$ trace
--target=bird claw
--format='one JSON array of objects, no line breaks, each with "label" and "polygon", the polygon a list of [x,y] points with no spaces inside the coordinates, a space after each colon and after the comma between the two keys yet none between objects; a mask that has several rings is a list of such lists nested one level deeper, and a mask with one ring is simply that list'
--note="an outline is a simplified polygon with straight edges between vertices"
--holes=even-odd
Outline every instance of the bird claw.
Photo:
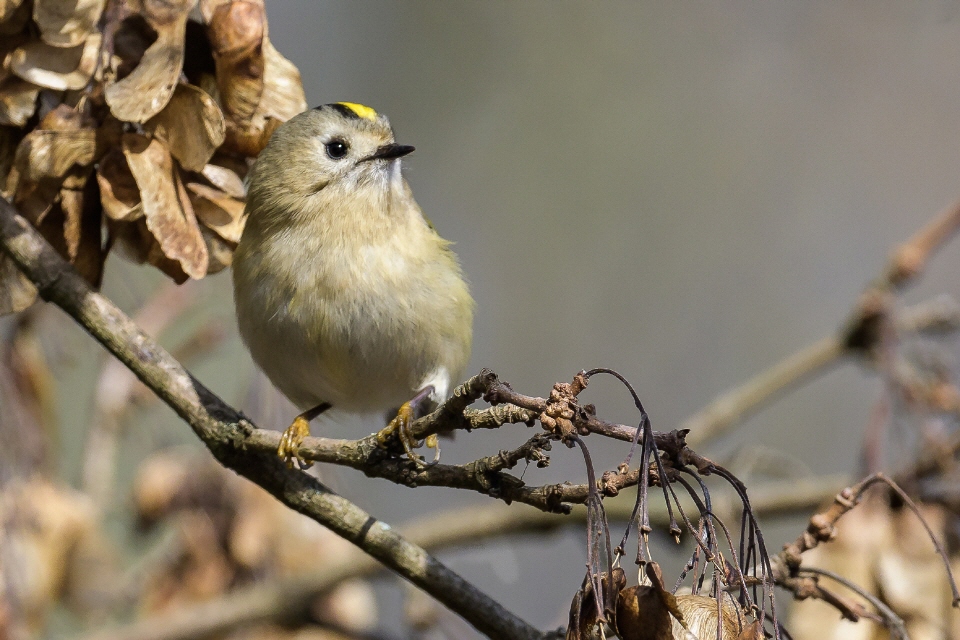
[{"label": "bird claw", "polygon": [[293,469],[295,463],[302,470],[308,469],[313,465],[312,461],[305,460],[299,453],[299,448],[303,441],[309,434],[309,422],[303,415],[299,415],[294,420],[292,424],[283,432],[277,452],[279,457],[284,460],[288,468]]},{"label": "bird claw", "polygon": [[[376,436],[378,443],[381,447],[386,447],[391,438],[395,435],[401,443],[408,458],[421,468],[439,463],[440,451],[439,442],[436,434],[432,434],[422,443],[415,438],[411,432],[411,426],[415,418],[414,400],[403,404],[398,411],[397,416],[392,419],[389,424],[378,432]],[[428,448],[435,449],[434,460],[428,464],[425,459],[415,452],[415,449],[425,444]]]}]

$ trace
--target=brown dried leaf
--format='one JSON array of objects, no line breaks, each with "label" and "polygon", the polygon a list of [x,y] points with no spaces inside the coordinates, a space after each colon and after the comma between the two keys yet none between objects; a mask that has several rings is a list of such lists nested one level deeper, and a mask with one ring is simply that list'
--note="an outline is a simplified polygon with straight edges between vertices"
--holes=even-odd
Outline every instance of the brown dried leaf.
[{"label": "brown dried leaf", "polygon": [[234,198],[241,200],[245,199],[246,193],[242,179],[235,171],[226,167],[215,164],[206,164],[200,172],[213,186]]},{"label": "brown dried leaf", "polygon": [[201,171],[224,140],[225,132],[224,118],[219,108],[212,98],[200,89],[191,85],[179,84],[166,107],[158,114],[146,122],[144,126],[146,131],[163,140],[173,155],[186,170]]},{"label": "brown dried leaf", "polygon": [[39,87],[16,77],[10,77],[0,85],[0,125],[7,125],[23,127],[36,111],[37,99],[40,89]]},{"label": "brown dried leaf", "polygon": [[250,125],[246,126],[227,120],[227,133],[225,143],[223,148],[233,153],[249,157],[256,157],[267,144],[274,131],[283,122],[267,118],[262,129]]},{"label": "brown dried leaf", "polygon": [[23,142],[33,136],[27,158],[29,165],[23,173],[24,180],[36,180],[49,178],[66,179],[73,169],[91,166],[97,157],[97,133],[93,128],[96,122],[92,117],[65,104],[60,104],[47,113],[39,123],[36,129],[25,137],[17,151],[24,147]]},{"label": "brown dried leaf", "polygon": [[17,150],[14,166],[19,173],[17,177],[20,181],[40,181],[46,179],[62,179],[73,166],[90,166],[94,161],[96,149],[96,132],[91,129],[67,130],[52,130],[38,129],[29,133],[21,142]]},{"label": "brown dried leaf", "polygon": [[265,65],[263,45],[266,33],[266,19],[264,7],[260,3],[239,0],[228,3],[222,3],[210,12],[208,20],[208,33],[215,62],[220,99],[226,117],[236,123],[251,119],[259,104],[264,90],[264,75]]},{"label": "brown dried leaf", "polygon": [[669,612],[660,599],[656,596],[652,587],[648,586],[634,586],[623,589],[619,595],[616,619],[617,625],[617,632],[622,640],[674,640],[671,618]]},{"label": "brown dried leaf", "polygon": [[159,113],[169,102],[173,94],[183,67],[186,24],[188,15],[197,0],[181,0],[166,2],[154,0],[144,3],[144,13],[148,23],[157,32],[157,38],[144,53],[135,69],[124,78],[107,86],[105,90],[105,98],[114,116],[123,121],[143,123]]},{"label": "brown dried leaf", "polygon": [[105,6],[106,0],[74,0],[67,2],[60,0],[34,0],[33,19],[41,31],[41,38],[48,44],[58,47],[73,47],[81,44],[94,29]]},{"label": "brown dried leaf", "polygon": [[[138,65],[147,49],[157,41],[157,33],[139,12],[131,13],[135,8],[119,2],[111,7],[111,11],[108,15],[109,25],[105,30],[105,35],[111,39],[105,40],[105,46],[113,45],[110,50],[112,54],[111,65],[115,72],[117,81],[128,76]],[[109,29],[114,28],[111,36]]]},{"label": "brown dried leaf", "polygon": [[[599,640],[600,636],[597,631],[600,621],[599,610],[604,609],[604,615],[613,616],[614,612],[609,611],[602,603],[598,609],[594,586],[587,575],[570,606],[566,640]],[[618,567],[613,570],[613,580],[611,585],[606,572],[601,574],[601,587],[606,594],[619,594],[623,589],[626,583],[626,577],[624,571]],[[600,594],[601,599],[606,599],[606,595]]]},{"label": "brown dried leaf", "polygon": [[207,274],[211,275],[219,272],[230,266],[232,262],[233,253],[236,245],[227,242],[207,227],[202,225],[200,229],[206,243],[209,256],[209,261]]},{"label": "brown dried leaf", "polygon": [[758,620],[754,620],[754,622],[746,626],[739,635],[737,640],[764,640],[765,636],[761,622]]},{"label": "brown dried leaf", "polygon": [[99,288],[102,283],[107,252],[103,245],[102,220],[99,216],[85,213],[78,252],[73,264],[79,273],[95,288]]},{"label": "brown dried leaf", "polygon": [[265,70],[265,87],[262,99],[258,109],[258,115],[265,118],[277,120],[284,122],[307,109],[307,105],[301,76],[296,66],[282,55],[272,44],[268,39],[264,41]]},{"label": "brown dried leaf", "polygon": [[0,0],[0,35],[5,36],[12,36],[20,33],[24,30],[31,18],[31,10],[30,3],[23,0]]},{"label": "brown dried leaf", "polygon": [[13,165],[16,153],[21,137],[21,131],[16,128],[7,126],[0,126],[0,193],[4,193],[7,179]]},{"label": "brown dried leaf", "polygon": [[[59,196],[59,191],[73,168],[86,169],[76,173],[80,186],[96,154],[96,134],[91,128],[83,128],[90,122],[86,117],[62,104],[45,116],[36,129],[25,136],[17,147],[13,164],[7,176],[4,196],[10,199],[32,223],[39,226]],[[48,240],[55,243],[55,237],[47,236]]]},{"label": "brown dried leaf", "polygon": [[54,183],[46,181],[41,183],[31,182],[17,192],[14,204],[23,216],[38,228],[54,205],[59,194],[58,186]]},{"label": "brown dried leaf", "polygon": [[223,192],[200,183],[190,182],[187,186],[194,209],[198,219],[202,224],[214,231],[223,239],[235,245],[239,242],[244,226],[244,202],[233,198]]},{"label": "brown dried leaf", "polygon": [[164,253],[158,242],[154,241],[149,245],[146,258],[146,262],[155,267],[172,279],[176,284],[182,284],[191,278],[187,275],[178,261],[168,258]]},{"label": "brown dried leaf", "polygon": [[23,3],[23,0],[0,0],[0,22],[5,21],[10,18]]},{"label": "brown dried leaf", "polygon": [[73,262],[77,256],[80,244],[83,209],[83,192],[75,189],[61,189],[60,205],[64,213],[64,235],[68,260]]},{"label": "brown dried leaf", "polygon": [[[199,0],[199,9],[204,22],[205,23],[210,23],[215,11],[220,7],[231,3],[235,0]],[[253,3],[263,5],[262,0],[253,0]]]},{"label": "brown dried leaf", "polygon": [[42,129],[61,130],[68,130],[91,129],[95,127],[98,121],[84,111],[77,108],[73,108],[64,103],[55,103],[53,107],[45,111],[41,120],[38,124],[38,128]]},{"label": "brown dried leaf", "polygon": [[108,245],[111,249],[115,248],[122,257],[136,264],[142,264],[146,262],[151,248],[156,242],[146,225],[145,218],[140,217],[129,221],[120,221],[106,218],[108,233]]},{"label": "brown dried leaf", "polygon": [[79,46],[68,48],[58,48],[38,40],[27,43],[15,50],[10,59],[10,68],[18,76],[34,84],[59,91],[70,90],[78,90],[84,88],[94,75],[101,42],[101,34],[92,32]]},{"label": "brown dried leaf", "polygon": [[640,585],[622,589],[618,596],[616,616],[616,629],[622,640],[674,640],[673,623],[674,616],[684,617],[677,608],[677,598],[663,587],[661,573],[657,563],[650,562],[645,566],[647,577],[651,579],[652,585]]},{"label": "brown dried leaf", "polygon": [[127,125],[109,115],[108,114],[96,129],[97,141],[97,157],[100,158],[109,151],[120,147],[122,136]]},{"label": "brown dried leaf", "polygon": [[[684,595],[676,596],[665,587],[658,563],[650,562],[645,566],[645,573],[651,584],[631,587],[622,590],[618,599],[616,625],[618,633],[622,640],[712,640],[717,638],[717,626],[718,604],[716,598],[699,595]],[[755,640],[759,624],[748,624],[746,616],[729,594],[724,593],[722,597],[722,623],[720,640]]]},{"label": "brown dried leaf", "polygon": [[[186,276],[199,279],[206,275],[209,259],[207,249],[185,190],[180,179],[172,157],[161,141],[156,139],[150,140],[138,134],[124,134],[122,143],[125,157],[140,191],[147,226],[158,242],[163,256],[177,263]],[[151,249],[146,258],[169,273],[173,270]]]},{"label": "brown dried leaf", "polygon": [[266,145],[275,129],[283,122],[306,109],[306,101],[299,72],[293,64],[279,53],[265,38],[263,48],[265,61],[264,88],[261,101],[252,117],[245,122],[228,118],[226,148],[236,153],[252,157],[257,155]]},{"label": "brown dried leaf", "polygon": [[0,39],[0,81],[4,81],[15,76],[10,68],[10,62],[13,52],[32,39],[25,33],[6,35],[0,31],[0,35],[6,36]]},{"label": "brown dried leaf", "polygon": [[62,189],[59,203],[64,215],[63,233],[66,252],[64,256],[93,287],[99,287],[105,255],[102,248],[101,211],[97,197],[96,183],[83,176],[82,185]]},{"label": "brown dried leaf", "polygon": [[131,221],[143,217],[143,211],[139,188],[130,170],[123,152],[120,148],[114,148],[100,160],[97,170],[97,178],[100,189],[100,196],[104,213],[113,220]]},{"label": "brown dried leaf", "polygon": [[0,316],[22,311],[28,307],[35,301],[37,293],[36,289],[28,279],[23,275],[10,258],[5,255],[0,255]]}]

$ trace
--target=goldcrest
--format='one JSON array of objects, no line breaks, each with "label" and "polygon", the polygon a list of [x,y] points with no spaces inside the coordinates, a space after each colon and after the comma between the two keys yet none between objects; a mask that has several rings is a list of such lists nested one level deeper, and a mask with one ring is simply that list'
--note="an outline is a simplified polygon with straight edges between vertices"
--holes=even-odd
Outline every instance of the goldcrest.
[{"label": "goldcrest", "polygon": [[468,362],[472,337],[473,302],[456,255],[425,218],[401,172],[401,159],[415,148],[397,144],[388,119],[367,106],[336,102],[304,112],[277,128],[249,175],[245,228],[233,259],[234,298],[240,334],[255,361],[277,388],[303,411],[284,434],[279,453],[292,467],[293,459],[306,466],[296,451],[309,430],[308,421],[330,407],[356,414],[401,410],[393,423],[410,455],[410,436],[403,432],[421,404],[445,400]]}]

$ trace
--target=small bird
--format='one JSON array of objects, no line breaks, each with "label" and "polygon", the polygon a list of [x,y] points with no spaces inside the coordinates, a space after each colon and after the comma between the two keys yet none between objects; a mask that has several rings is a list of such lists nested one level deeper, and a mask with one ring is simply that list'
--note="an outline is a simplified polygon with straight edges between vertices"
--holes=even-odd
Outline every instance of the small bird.
[{"label": "small bird", "polygon": [[290,465],[309,466],[297,453],[312,419],[331,407],[351,413],[396,412],[396,416],[380,434],[383,442],[395,428],[409,456],[420,463],[407,429],[416,415],[446,398],[467,364],[470,353],[474,304],[456,255],[423,214],[401,172],[401,159],[415,147],[397,144],[387,117],[364,105],[342,102],[324,105],[298,115],[277,128],[249,174],[245,228],[233,259],[234,298],[240,335],[257,363],[276,387],[303,411],[283,434],[278,454]]}]

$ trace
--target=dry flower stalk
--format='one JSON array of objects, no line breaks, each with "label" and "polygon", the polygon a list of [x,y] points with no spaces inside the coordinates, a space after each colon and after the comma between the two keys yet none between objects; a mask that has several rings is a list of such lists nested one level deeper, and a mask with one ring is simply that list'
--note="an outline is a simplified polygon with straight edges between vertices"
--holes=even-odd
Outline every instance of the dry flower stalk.
[{"label": "dry flower stalk", "polygon": [[[94,286],[99,283],[107,253],[114,248],[131,260],[153,264],[177,282],[201,278],[228,266],[243,228],[244,180],[250,161],[258,154],[277,125],[307,108],[298,70],[269,43],[264,2],[255,0],[199,0],[160,0],[79,0],[69,3],[52,0],[0,0],[0,190]],[[0,315],[24,309],[34,301],[37,292],[4,257],[0,261]]]}]

